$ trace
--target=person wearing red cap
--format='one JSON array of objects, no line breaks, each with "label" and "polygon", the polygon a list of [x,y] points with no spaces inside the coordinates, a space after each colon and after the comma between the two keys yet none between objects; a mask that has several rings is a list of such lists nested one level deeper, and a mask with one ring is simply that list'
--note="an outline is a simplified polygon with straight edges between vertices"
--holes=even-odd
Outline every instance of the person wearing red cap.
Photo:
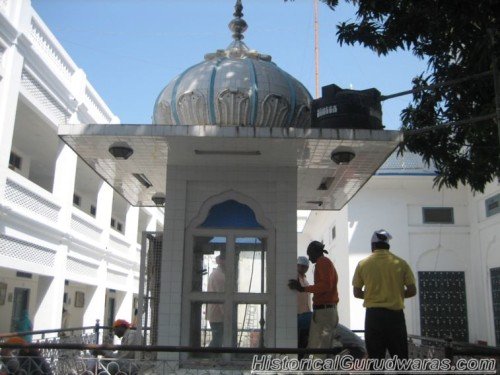
[{"label": "person wearing red cap", "polygon": [[[114,322],[112,326],[113,332],[117,337],[121,339],[121,345],[141,345],[142,337],[139,332],[130,329],[131,325],[127,320],[119,319]],[[102,355],[108,358],[123,359],[135,359],[135,352],[133,351],[120,350],[116,352],[107,351],[106,349],[102,351],[96,351],[94,354]]]},{"label": "person wearing red cap", "polygon": [[[10,373],[21,374],[28,374],[51,375],[53,374],[52,370],[48,362],[42,355],[39,349],[21,347],[18,351],[18,357],[14,356],[11,348],[3,348],[1,352],[2,359]],[[24,338],[16,336],[14,337],[10,337],[6,342],[10,344],[14,344],[23,345],[28,343]]]},{"label": "person wearing red cap", "polygon": [[[14,348],[1,347],[0,354],[1,360],[5,366],[8,373],[15,373],[20,367],[19,361],[13,352]],[[26,342],[23,338],[16,336],[12,337],[9,337],[5,342],[9,344],[17,344],[22,345],[26,343]]]}]

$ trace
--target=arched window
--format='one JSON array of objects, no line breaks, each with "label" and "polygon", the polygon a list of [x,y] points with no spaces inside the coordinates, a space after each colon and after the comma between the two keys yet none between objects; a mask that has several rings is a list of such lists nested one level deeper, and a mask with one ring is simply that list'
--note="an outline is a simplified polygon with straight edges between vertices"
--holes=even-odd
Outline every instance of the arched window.
[{"label": "arched window", "polygon": [[235,200],[231,199],[215,205],[211,208],[207,217],[204,222],[200,226],[200,228],[256,228],[263,229],[263,227],[258,223],[254,212],[250,207]]},{"label": "arched window", "polygon": [[[274,238],[269,223],[260,212],[255,214],[256,203],[231,191],[225,199],[215,198],[206,202],[198,215],[187,229],[184,269],[182,328],[182,344],[197,347],[221,346],[236,347],[258,347],[266,344],[266,340],[274,340],[274,319],[269,312],[274,310],[274,290],[269,284],[271,271],[274,267]],[[226,361],[232,360],[234,356],[227,354],[216,358]]]}]

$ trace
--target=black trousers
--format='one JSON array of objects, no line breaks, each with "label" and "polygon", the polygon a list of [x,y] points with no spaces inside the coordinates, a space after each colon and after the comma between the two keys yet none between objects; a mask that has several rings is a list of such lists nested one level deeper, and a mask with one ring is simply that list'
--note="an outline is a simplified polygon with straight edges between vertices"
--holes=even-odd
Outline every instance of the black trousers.
[{"label": "black trousers", "polygon": [[378,359],[385,358],[387,349],[391,357],[396,356],[399,358],[408,358],[408,352],[407,333],[405,319],[403,310],[391,310],[383,308],[367,308],[365,319],[365,342],[369,358],[374,358]]}]

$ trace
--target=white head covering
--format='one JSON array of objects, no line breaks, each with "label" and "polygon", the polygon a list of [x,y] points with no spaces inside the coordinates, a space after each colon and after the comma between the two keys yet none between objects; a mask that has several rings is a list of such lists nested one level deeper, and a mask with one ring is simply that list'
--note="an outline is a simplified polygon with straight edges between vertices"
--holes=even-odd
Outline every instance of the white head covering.
[{"label": "white head covering", "polygon": [[388,244],[391,239],[392,239],[392,235],[390,233],[383,229],[382,229],[374,232],[371,239],[371,243],[383,242]]},{"label": "white head covering", "polygon": [[303,256],[299,256],[297,260],[297,264],[300,265],[309,266],[309,259],[307,257]]}]

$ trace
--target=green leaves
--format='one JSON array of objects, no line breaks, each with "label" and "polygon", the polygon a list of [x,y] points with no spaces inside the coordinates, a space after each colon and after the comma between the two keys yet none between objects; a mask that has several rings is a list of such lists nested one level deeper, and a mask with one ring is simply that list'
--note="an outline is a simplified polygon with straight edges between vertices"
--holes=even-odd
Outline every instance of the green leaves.
[{"label": "green leaves", "polygon": [[[498,2],[461,0],[457,1],[425,0],[345,0],[358,6],[356,22],[343,22],[336,26],[339,44],[353,45],[358,43],[381,55],[402,49],[411,50],[416,56],[428,59],[429,74],[424,77],[423,73],[414,80],[414,87],[420,87],[435,83],[451,81],[491,70],[491,64],[494,52],[500,58],[500,34],[498,26]],[[456,125],[416,134],[410,131],[488,115],[495,112],[495,94],[492,75],[457,84],[444,86],[436,89],[419,91],[414,94],[413,101],[401,114],[402,130],[408,132],[400,151],[407,150],[421,154],[424,160],[435,165],[438,173],[435,181],[438,187],[456,187],[460,184],[470,184],[472,191],[483,191],[486,184],[500,175],[500,150],[497,126],[493,119],[467,124]]]}]

